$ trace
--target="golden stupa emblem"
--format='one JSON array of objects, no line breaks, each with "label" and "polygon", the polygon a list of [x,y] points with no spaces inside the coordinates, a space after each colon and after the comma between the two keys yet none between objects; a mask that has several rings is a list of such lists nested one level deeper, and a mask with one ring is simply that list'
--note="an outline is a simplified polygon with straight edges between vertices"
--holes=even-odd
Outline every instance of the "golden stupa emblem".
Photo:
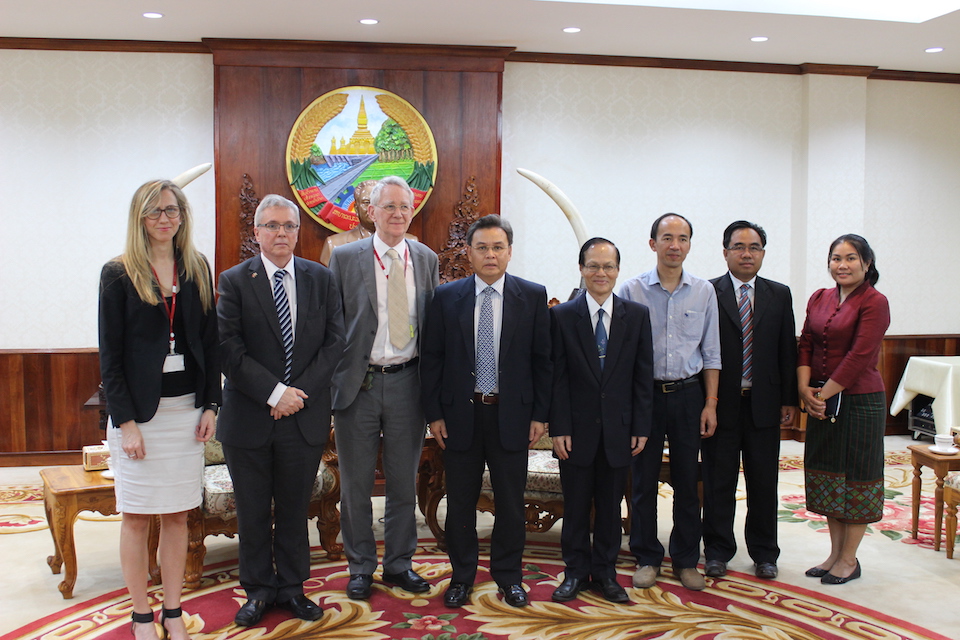
[{"label": "golden stupa emblem", "polygon": [[291,131],[286,150],[288,179],[297,201],[322,225],[338,232],[354,228],[359,223],[353,207],[355,186],[364,181],[394,174],[405,178],[414,192],[415,207],[418,212],[434,188],[437,171],[437,150],[432,132],[421,114],[404,99],[390,92],[373,87],[351,86],[329,92],[314,100],[298,117]]}]

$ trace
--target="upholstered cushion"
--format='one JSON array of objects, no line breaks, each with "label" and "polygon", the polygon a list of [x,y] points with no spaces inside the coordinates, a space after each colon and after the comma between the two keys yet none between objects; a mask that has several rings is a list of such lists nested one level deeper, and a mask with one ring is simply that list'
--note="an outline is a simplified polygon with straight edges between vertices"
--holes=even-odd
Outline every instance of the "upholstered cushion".
[{"label": "upholstered cushion", "polygon": [[211,465],[224,464],[225,462],[222,445],[215,437],[211,437],[205,444],[204,451],[205,465]]},{"label": "upholstered cushion", "polygon": [[[528,464],[525,494],[528,498],[543,500],[556,498],[556,494],[561,494],[562,490],[559,471],[559,460],[553,457],[552,450],[533,449],[528,452]],[[482,482],[481,491],[492,495],[492,487],[488,470],[485,470]]]},{"label": "upholstered cushion", "polygon": [[944,482],[945,486],[949,486],[959,491],[960,491],[960,473],[952,473],[946,477]]},{"label": "upholstered cushion", "polygon": [[[233,484],[226,464],[207,465],[204,470],[203,489],[203,511],[206,516],[216,516],[225,521],[236,517],[236,503]],[[322,497],[325,488],[333,487],[334,476],[321,460],[316,480],[312,492],[311,499]]]}]

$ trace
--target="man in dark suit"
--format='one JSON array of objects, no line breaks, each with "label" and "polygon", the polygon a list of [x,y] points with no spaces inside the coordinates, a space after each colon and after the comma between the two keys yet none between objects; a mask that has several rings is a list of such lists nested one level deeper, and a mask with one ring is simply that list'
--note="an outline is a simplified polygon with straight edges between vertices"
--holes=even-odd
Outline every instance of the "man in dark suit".
[{"label": "man in dark suit", "polygon": [[515,608],[529,604],[521,583],[521,565],[525,538],[524,491],[526,479],[527,449],[543,435],[548,414],[552,380],[549,319],[545,287],[505,274],[512,255],[513,228],[498,215],[488,215],[475,222],[467,232],[467,254],[476,275],[438,287],[430,307],[424,332],[421,369],[424,411],[433,435],[444,452],[447,495],[446,534],[453,575],[444,599],[446,607],[462,607],[469,599],[477,569],[478,549],[476,510],[485,463],[488,467],[495,497],[496,519],[491,542],[491,574],[506,602]]},{"label": "man in dark suit", "polygon": [[752,222],[738,221],[727,226],[723,236],[724,256],[730,269],[728,273],[712,280],[718,297],[722,368],[720,375],[717,410],[718,426],[713,437],[704,441],[702,448],[704,493],[703,532],[706,576],[722,577],[737,548],[734,532],[735,502],[741,456],[747,492],[745,539],[758,578],[776,579],[779,550],[777,542],[777,482],[779,457],[780,425],[792,423],[796,414],[798,399],[796,372],[796,335],[791,293],[787,286],[757,276],[763,261],[767,236],[762,228]]},{"label": "man in dark suit", "polygon": [[414,214],[413,192],[402,178],[391,176],[380,180],[371,192],[368,213],[377,228],[373,236],[335,248],[330,265],[341,291],[346,328],[346,351],[334,377],[334,419],[341,474],[341,515],[342,535],[350,573],[346,594],[352,599],[369,599],[378,561],[371,501],[378,451],[382,441],[385,494],[383,581],[413,593],[428,592],[430,585],[412,569],[412,557],[417,547],[416,510],[416,474],[421,456],[426,424],[420,404],[419,361],[423,320],[439,278],[437,256],[427,246],[404,237]]},{"label": "man in dark suit", "polygon": [[300,218],[298,206],[279,195],[267,195],[255,212],[255,235],[262,253],[220,274],[218,310],[223,372],[226,376],[218,432],[235,490],[240,541],[240,580],[248,599],[236,615],[235,622],[243,627],[256,624],[270,605],[277,604],[304,620],[319,620],[323,611],[303,594],[303,582],[308,578],[310,565],[307,520],[309,502],[330,428],[332,377],[343,350],[343,326],[340,297],[334,278],[326,267],[292,255],[298,238]]},{"label": "man in dark suit", "polygon": [[[572,601],[588,585],[612,603],[628,602],[627,592],[617,583],[615,565],[621,542],[621,503],[632,457],[644,448],[652,426],[653,350],[649,312],[643,305],[616,297],[613,293],[619,271],[620,252],[611,241],[594,237],[582,246],[578,262],[587,293],[551,309],[552,356],[554,364],[554,384],[550,415],[550,431],[555,453],[559,460],[564,499],[564,522],[561,539],[565,570],[564,580],[551,597],[558,602]],[[590,541],[591,510],[595,511],[592,551]]]}]

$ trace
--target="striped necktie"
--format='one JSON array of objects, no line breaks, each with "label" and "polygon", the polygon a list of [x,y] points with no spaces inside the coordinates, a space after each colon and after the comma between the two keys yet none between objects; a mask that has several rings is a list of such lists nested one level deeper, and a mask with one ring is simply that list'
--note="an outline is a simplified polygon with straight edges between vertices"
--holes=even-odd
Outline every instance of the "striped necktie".
[{"label": "striped necktie", "polygon": [[283,383],[289,385],[291,377],[293,346],[293,334],[290,308],[287,294],[283,284],[286,271],[281,269],[274,273],[274,298],[277,310],[283,343],[285,360]]},{"label": "striped necktie", "polygon": [[748,381],[752,380],[753,323],[752,316],[752,309],[749,298],[748,293],[750,286],[744,283],[740,288],[740,295],[738,307],[742,330],[742,378]]}]

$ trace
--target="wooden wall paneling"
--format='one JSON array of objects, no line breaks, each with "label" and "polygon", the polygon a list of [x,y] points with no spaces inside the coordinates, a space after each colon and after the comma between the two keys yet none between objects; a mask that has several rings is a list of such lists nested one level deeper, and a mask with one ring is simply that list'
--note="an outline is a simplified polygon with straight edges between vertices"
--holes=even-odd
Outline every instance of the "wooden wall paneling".
[{"label": "wooden wall paneling", "polygon": [[[481,204],[488,213],[500,213],[501,144],[502,131],[501,124],[502,74],[464,73],[462,78],[464,137],[462,149],[463,164],[469,174],[477,176],[477,188],[481,195]],[[496,110],[486,108],[480,97],[491,95],[497,95]]]},{"label": "wooden wall paneling", "polygon": [[26,451],[26,417],[24,409],[24,394],[23,355],[19,353],[11,353],[3,352],[0,356],[0,451]]},{"label": "wooden wall paneling", "polygon": [[465,98],[461,90],[463,73],[430,73],[425,79],[425,90],[428,96],[425,107],[430,113],[428,120],[436,141],[438,153],[438,163],[437,182],[430,200],[418,217],[422,216],[421,224],[422,240],[437,252],[442,248],[448,236],[448,225],[461,194],[463,177],[470,173],[470,167],[463,164],[462,149],[469,141],[465,130],[470,126],[463,120],[463,102]]}]

